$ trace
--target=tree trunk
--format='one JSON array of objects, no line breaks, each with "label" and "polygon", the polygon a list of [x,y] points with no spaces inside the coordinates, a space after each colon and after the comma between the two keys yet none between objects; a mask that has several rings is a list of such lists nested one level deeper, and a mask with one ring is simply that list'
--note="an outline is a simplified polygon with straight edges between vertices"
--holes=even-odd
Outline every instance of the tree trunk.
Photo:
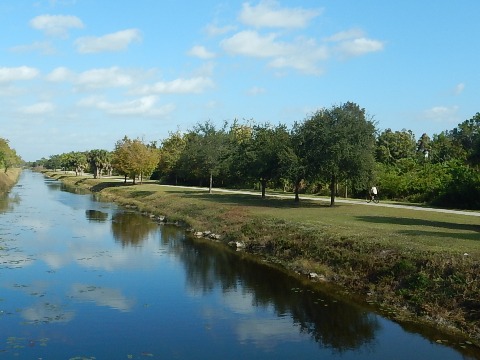
[{"label": "tree trunk", "polygon": [[212,193],[213,181],[213,175],[214,174],[210,173],[209,188],[209,193]]},{"label": "tree trunk", "polygon": [[335,202],[335,197],[336,187],[335,189],[336,182],[336,178],[335,174],[332,174],[331,178],[330,189],[331,193],[330,194],[330,206],[333,206]]},{"label": "tree trunk", "polygon": [[266,195],[266,186],[267,180],[263,179],[260,180],[261,185],[261,189],[262,195],[261,194],[262,199],[265,199]]},{"label": "tree trunk", "polygon": [[294,202],[297,203],[299,203],[300,199],[299,198],[299,192],[300,182],[298,181],[296,181],[294,187],[295,194],[295,198]]},{"label": "tree trunk", "polygon": [[127,183],[127,174],[125,174],[124,177],[124,183]]}]

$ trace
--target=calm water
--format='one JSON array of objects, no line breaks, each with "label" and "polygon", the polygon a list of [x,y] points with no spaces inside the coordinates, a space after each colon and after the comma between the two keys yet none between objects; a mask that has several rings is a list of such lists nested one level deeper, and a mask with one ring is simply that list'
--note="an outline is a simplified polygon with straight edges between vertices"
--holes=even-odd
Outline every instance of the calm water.
[{"label": "calm water", "polygon": [[[458,343],[441,335],[403,328],[358,305],[347,303],[270,267],[265,267],[220,247],[188,239],[180,228],[155,224],[148,219],[108,203],[96,201],[92,195],[67,192],[60,183],[44,178],[41,174],[25,171],[17,185],[6,199],[0,200],[0,359],[322,359],[480,359],[472,345]],[[439,344],[435,340],[448,340],[449,345]]]}]

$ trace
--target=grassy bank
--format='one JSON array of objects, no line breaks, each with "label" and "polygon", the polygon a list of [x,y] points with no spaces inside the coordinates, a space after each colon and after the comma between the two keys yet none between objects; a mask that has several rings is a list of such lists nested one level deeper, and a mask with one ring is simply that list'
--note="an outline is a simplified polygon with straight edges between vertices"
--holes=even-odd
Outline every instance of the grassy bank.
[{"label": "grassy bank", "polygon": [[9,169],[5,174],[4,170],[0,168],[0,194],[3,194],[7,192],[16,183],[21,172],[21,169],[17,168],[15,168]]},{"label": "grassy bank", "polygon": [[271,262],[278,263],[293,271],[303,274],[317,273],[322,279],[358,295],[388,311],[389,316],[401,320],[413,320],[431,324],[451,332],[461,332],[476,343],[480,344],[480,286],[479,282],[480,264],[480,232],[479,217],[376,206],[340,203],[330,208],[327,202],[305,200],[296,206],[292,199],[270,198],[263,200],[257,196],[217,192],[210,194],[205,190],[161,186],[152,183],[125,186],[119,181],[52,173],[48,174],[70,184],[85,187],[121,204],[135,207],[140,211],[166,216],[170,221],[181,221],[198,231],[211,231],[220,235],[223,242],[237,241],[245,244],[245,250]]}]

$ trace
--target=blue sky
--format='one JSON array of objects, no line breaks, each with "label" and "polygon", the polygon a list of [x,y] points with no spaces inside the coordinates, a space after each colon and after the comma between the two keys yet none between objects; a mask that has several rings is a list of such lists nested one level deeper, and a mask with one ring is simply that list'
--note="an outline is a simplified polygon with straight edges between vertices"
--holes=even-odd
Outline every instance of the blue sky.
[{"label": "blue sky", "polygon": [[7,138],[20,156],[29,161],[65,152],[100,148],[112,150],[116,141],[126,136],[142,138],[146,141],[162,141],[170,132],[190,130],[196,123],[209,120],[218,124],[235,119],[291,125],[308,117],[318,109],[350,101],[357,102],[376,122],[379,129],[412,130],[418,139],[423,132],[432,135],[452,128],[480,111],[480,60],[478,15],[480,11],[480,2],[473,0],[452,0],[387,2],[383,0],[269,0],[253,1],[205,0],[199,1],[157,0],[0,0],[0,137]]}]

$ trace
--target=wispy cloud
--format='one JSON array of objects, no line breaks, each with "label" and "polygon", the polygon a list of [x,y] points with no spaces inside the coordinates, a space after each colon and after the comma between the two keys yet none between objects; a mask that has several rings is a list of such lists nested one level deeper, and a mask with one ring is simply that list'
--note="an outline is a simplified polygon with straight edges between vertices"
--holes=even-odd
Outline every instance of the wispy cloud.
[{"label": "wispy cloud", "polygon": [[59,67],[57,68],[56,68],[46,76],[46,81],[57,82],[72,81],[76,78],[76,74],[65,67]]},{"label": "wispy cloud", "polygon": [[314,39],[298,38],[291,42],[287,42],[279,41],[277,34],[272,33],[265,35],[260,35],[257,31],[247,30],[238,33],[222,41],[220,45],[227,53],[234,55],[240,55],[261,58],[270,58],[269,66],[276,68],[284,68],[288,67],[296,69],[309,74],[317,74],[321,73],[321,69],[317,65],[317,61],[324,60],[328,57],[327,49],[323,46],[318,45]]},{"label": "wispy cloud", "polygon": [[133,42],[138,42],[142,39],[140,31],[137,29],[128,29],[124,30],[98,37],[82,37],[76,40],[75,43],[78,52],[82,54],[86,54],[104,52],[116,52],[125,50]]},{"label": "wispy cloud", "polygon": [[213,81],[208,77],[204,77],[200,76],[185,79],[181,78],[166,82],[162,81],[157,82],[152,85],[146,85],[135,91],[135,93],[146,94],[178,94],[197,93],[201,93],[207,89],[213,87],[214,85]]},{"label": "wispy cloud", "polygon": [[51,43],[47,41],[41,41],[43,42],[38,41],[40,42],[35,42],[31,44],[22,45],[18,45],[10,48],[9,50],[12,52],[17,53],[38,52],[39,52],[45,55],[50,55],[55,53],[56,51],[52,44]]},{"label": "wispy cloud", "polygon": [[109,68],[92,69],[81,73],[77,76],[76,84],[81,87],[90,89],[95,88],[120,87],[126,87],[132,85],[134,82],[134,77],[124,72],[118,67],[111,67]]},{"label": "wispy cloud", "polygon": [[336,54],[343,58],[347,58],[351,57],[360,56],[368,53],[380,51],[384,49],[385,43],[381,41],[367,38],[363,30],[356,28],[337,33],[324,39],[328,43],[332,43],[333,49]]},{"label": "wispy cloud", "polygon": [[460,95],[464,90],[466,85],[464,84],[466,83],[460,83],[456,85],[454,89],[454,94],[456,95]]},{"label": "wispy cloud", "polygon": [[303,28],[307,26],[310,21],[322,13],[321,9],[286,8],[281,8],[277,1],[269,0],[265,0],[260,2],[257,6],[251,6],[250,3],[244,3],[239,18],[241,22],[249,26],[252,26],[257,28],[262,27],[291,28]]},{"label": "wispy cloud", "polygon": [[254,96],[266,93],[266,92],[265,88],[262,88],[260,87],[255,86],[251,88],[247,91],[248,96],[249,95]]},{"label": "wispy cloud", "polygon": [[31,80],[39,75],[39,71],[34,68],[26,66],[22,66],[18,67],[0,67],[0,83],[6,83],[19,80]]},{"label": "wispy cloud", "polygon": [[40,102],[35,104],[27,106],[26,106],[20,109],[20,112],[29,115],[41,115],[49,113],[52,113],[55,109],[55,105],[49,102]]},{"label": "wispy cloud", "polygon": [[458,110],[459,112],[459,106],[436,106],[431,108],[424,111],[423,114],[423,118],[429,120],[439,123],[452,124],[458,123],[459,119]]},{"label": "wispy cloud", "polygon": [[68,36],[68,29],[80,29],[84,27],[83,22],[78,17],[70,15],[41,15],[34,18],[30,21],[30,26],[38,30],[43,31],[46,35],[51,36],[64,38]]},{"label": "wispy cloud", "polygon": [[208,24],[205,28],[206,33],[211,36],[214,36],[223,35],[229,32],[235,31],[238,28],[234,25],[218,26],[214,24]]},{"label": "wispy cloud", "polygon": [[162,117],[166,116],[176,109],[173,104],[169,104],[157,107],[158,97],[151,95],[127,101],[117,102],[116,103],[107,101],[100,97],[91,97],[80,100],[78,105],[83,107],[92,108],[103,111],[108,114],[113,115],[130,116],[134,115],[143,116],[155,116]]},{"label": "wispy cloud", "polygon": [[195,45],[197,46],[194,46],[189,50],[188,55],[196,57],[203,59],[211,59],[215,57],[215,55],[214,53],[209,51],[203,46]]},{"label": "wispy cloud", "polygon": [[[322,14],[322,9],[312,9],[280,7],[277,1],[266,0],[253,7],[250,3],[244,3],[239,18],[243,24],[256,29],[248,28],[233,34],[220,42],[220,47],[227,53],[231,55],[268,59],[268,66],[277,69],[294,69],[308,75],[321,75],[324,71],[324,63],[329,59],[335,56],[342,59],[360,56],[370,53],[384,50],[384,42],[367,37],[363,30],[357,28],[344,31],[317,40],[311,37],[299,36],[292,38],[290,32],[283,31],[304,28],[307,27],[311,20]],[[260,28],[278,28],[282,31],[265,33],[260,31]]]}]

